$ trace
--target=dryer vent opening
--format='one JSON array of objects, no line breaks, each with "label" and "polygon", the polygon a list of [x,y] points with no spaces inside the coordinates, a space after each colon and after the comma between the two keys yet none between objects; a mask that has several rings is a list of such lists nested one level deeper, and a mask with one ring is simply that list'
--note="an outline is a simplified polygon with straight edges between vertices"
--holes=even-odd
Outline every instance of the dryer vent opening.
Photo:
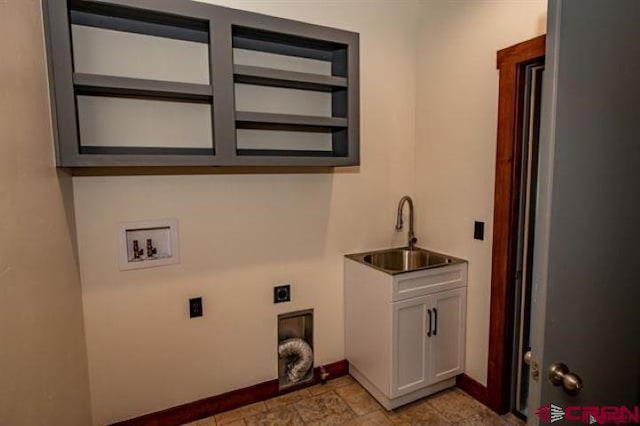
[{"label": "dryer vent opening", "polygon": [[278,358],[279,386],[281,390],[291,386],[313,381],[313,309],[278,315]]}]

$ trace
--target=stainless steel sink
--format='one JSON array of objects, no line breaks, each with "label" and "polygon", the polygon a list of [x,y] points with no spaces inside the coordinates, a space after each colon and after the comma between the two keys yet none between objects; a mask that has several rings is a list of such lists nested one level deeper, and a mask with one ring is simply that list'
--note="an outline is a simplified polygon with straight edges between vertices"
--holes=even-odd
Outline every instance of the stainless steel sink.
[{"label": "stainless steel sink", "polygon": [[347,255],[348,258],[388,273],[393,274],[440,267],[452,264],[464,262],[463,260],[442,254],[433,252],[418,248],[411,250],[407,248],[397,248],[372,252]]}]

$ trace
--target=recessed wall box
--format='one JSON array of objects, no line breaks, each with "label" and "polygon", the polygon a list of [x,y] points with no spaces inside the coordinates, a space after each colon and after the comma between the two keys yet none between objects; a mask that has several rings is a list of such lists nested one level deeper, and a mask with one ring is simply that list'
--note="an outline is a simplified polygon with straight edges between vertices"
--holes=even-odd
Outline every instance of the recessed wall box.
[{"label": "recessed wall box", "polygon": [[120,224],[120,270],[127,270],[147,268],[179,263],[180,259],[178,239],[178,223],[177,218],[145,221],[128,222]]},{"label": "recessed wall box", "polygon": [[360,164],[359,125],[359,35],[353,32],[187,0],[43,0],[46,44],[50,67],[57,159],[58,167],[119,167],[301,166],[351,166]]},{"label": "recessed wall box", "polygon": [[279,388],[281,390],[294,386],[313,381],[314,376],[313,371],[314,358],[313,353],[313,309],[307,309],[278,315],[278,366]]}]

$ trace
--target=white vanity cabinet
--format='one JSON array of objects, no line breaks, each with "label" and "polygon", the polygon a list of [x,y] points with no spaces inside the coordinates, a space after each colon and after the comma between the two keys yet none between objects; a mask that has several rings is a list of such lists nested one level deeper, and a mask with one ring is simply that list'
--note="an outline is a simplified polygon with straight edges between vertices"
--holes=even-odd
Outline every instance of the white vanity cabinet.
[{"label": "white vanity cabinet", "polygon": [[345,336],[346,352],[351,375],[357,380],[387,409],[392,409],[451,386],[455,385],[455,376],[464,372],[467,264],[463,262],[440,267],[392,275],[345,257]]}]

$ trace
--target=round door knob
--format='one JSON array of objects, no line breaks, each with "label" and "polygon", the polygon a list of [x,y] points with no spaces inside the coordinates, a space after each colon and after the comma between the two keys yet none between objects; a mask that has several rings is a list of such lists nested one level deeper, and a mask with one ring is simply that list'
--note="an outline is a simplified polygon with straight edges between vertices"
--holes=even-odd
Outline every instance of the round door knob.
[{"label": "round door knob", "polygon": [[576,373],[571,373],[568,367],[562,363],[553,363],[549,369],[549,382],[555,386],[562,386],[566,393],[573,395],[577,395],[583,387],[583,383],[580,377]]}]

